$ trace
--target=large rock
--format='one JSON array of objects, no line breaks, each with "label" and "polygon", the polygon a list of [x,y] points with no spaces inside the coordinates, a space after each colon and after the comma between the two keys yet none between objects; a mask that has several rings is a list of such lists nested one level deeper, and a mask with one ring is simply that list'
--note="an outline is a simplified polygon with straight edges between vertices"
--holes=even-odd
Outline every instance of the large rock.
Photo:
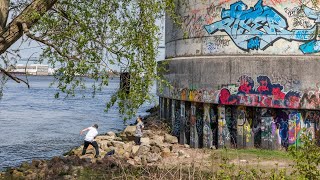
[{"label": "large rock", "polygon": [[133,145],[131,143],[127,143],[123,145],[123,149],[127,152],[131,152]]},{"label": "large rock", "polygon": [[122,147],[126,144],[124,142],[118,141],[112,141],[111,144],[112,142],[112,146],[119,148],[124,148]]},{"label": "large rock", "polygon": [[161,149],[157,146],[151,146],[151,148],[150,152],[153,153],[160,153],[161,151]]},{"label": "large rock", "polygon": [[102,135],[100,136],[98,136],[94,139],[97,141],[110,140],[108,141],[113,140],[117,137],[116,136]]},{"label": "large rock", "polygon": [[106,133],[106,135],[116,137],[116,134],[114,132],[110,131]]},{"label": "large rock", "polygon": [[149,145],[150,143],[150,139],[147,137],[143,138],[140,139],[141,145]]},{"label": "large rock", "polygon": [[162,148],[161,156],[164,157],[169,157],[171,154],[171,152],[169,148],[164,148],[163,150]]},{"label": "large rock", "polygon": [[165,134],[164,139],[165,142],[169,143],[174,144],[178,143],[178,138],[169,134]]},{"label": "large rock", "polygon": [[128,139],[132,139],[133,138],[134,139],[135,132],[136,130],[136,126],[127,126],[123,132],[124,135],[125,133],[125,135]]},{"label": "large rock", "polygon": [[131,152],[133,155],[134,157],[136,155],[140,147],[141,146],[136,145],[132,147],[132,151]]},{"label": "large rock", "polygon": [[156,153],[150,153],[149,155],[148,153],[147,160],[148,163],[156,162],[160,160],[161,160],[162,157],[158,154]]},{"label": "large rock", "polygon": [[156,146],[161,147],[163,146],[164,136],[154,135],[150,141],[150,145],[152,146]]},{"label": "large rock", "polygon": [[140,146],[136,154],[136,156],[139,156],[147,154],[150,150],[150,147],[148,146],[143,146],[145,145],[141,146]]}]

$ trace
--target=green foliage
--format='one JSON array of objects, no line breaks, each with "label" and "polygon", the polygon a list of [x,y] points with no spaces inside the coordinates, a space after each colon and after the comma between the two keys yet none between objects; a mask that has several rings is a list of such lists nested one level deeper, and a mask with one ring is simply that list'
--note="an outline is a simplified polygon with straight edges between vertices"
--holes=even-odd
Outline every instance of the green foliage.
[{"label": "green foliage", "polygon": [[289,148],[289,152],[290,154],[294,159],[295,163],[293,166],[294,170],[293,174],[297,176],[300,179],[319,179],[320,177],[320,172],[319,168],[320,160],[320,148],[316,143],[314,138],[313,140],[311,134],[309,134],[303,133],[301,136],[302,144],[301,146],[297,148],[293,147],[293,146]]},{"label": "green foliage", "polygon": [[[157,75],[156,68],[157,64],[156,57],[158,53],[159,37],[159,28],[156,24],[156,21],[164,16],[165,10],[169,15],[174,13],[174,5],[173,0],[112,0],[108,1],[94,0],[61,0],[31,29],[32,33],[29,37],[46,45],[41,59],[47,59],[53,68],[58,68],[54,83],[63,94],[74,96],[78,89],[86,89],[84,76],[87,76],[95,81],[92,87],[92,94],[106,86],[108,86],[110,73],[121,68],[122,71],[130,73],[130,90],[127,94],[124,89],[119,88],[114,94],[111,99],[106,105],[106,110],[116,104],[119,106],[119,112],[124,115],[124,119],[130,118],[135,115],[136,111],[146,100],[150,101],[152,98],[149,93],[151,87],[155,80],[161,80],[161,76]],[[60,93],[58,91],[55,97],[59,97]],[[37,16],[37,14],[33,14],[29,16]]]}]

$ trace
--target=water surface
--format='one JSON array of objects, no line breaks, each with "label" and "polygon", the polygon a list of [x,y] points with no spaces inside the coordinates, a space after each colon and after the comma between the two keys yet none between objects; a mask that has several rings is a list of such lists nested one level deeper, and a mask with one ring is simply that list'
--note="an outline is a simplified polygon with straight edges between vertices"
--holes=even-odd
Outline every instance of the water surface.
[{"label": "water surface", "polygon": [[[72,98],[64,98],[54,99],[55,88],[49,88],[49,84],[52,82],[53,78],[49,76],[32,76],[28,78],[31,85],[30,90],[23,84],[18,84],[12,81],[8,82],[4,91],[4,95],[0,102],[0,170],[4,170],[7,167],[17,166],[25,161],[30,161],[33,159],[48,159],[52,157],[61,155],[74,147],[82,144],[84,137],[79,135],[79,131],[95,123],[99,125],[99,133],[104,133],[111,130],[116,131],[123,129],[125,126],[118,113],[117,107],[112,107],[109,112],[104,113],[105,104],[110,98],[112,94],[119,86],[119,79],[115,78],[111,80],[109,86],[102,91],[96,94],[95,98],[91,98],[90,93],[84,93],[88,96],[82,99],[82,95]],[[145,103],[139,110],[139,114],[146,115],[146,110],[154,106],[154,103]],[[126,122],[131,124],[133,120]],[[88,86],[92,83],[86,82]],[[156,92],[154,87],[152,93]]]}]

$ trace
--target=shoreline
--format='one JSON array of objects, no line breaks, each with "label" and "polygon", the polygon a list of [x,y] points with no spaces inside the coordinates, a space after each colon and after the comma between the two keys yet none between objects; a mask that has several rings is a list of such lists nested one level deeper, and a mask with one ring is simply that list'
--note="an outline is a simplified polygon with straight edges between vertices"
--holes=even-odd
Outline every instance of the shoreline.
[{"label": "shoreline", "polygon": [[[158,117],[158,110],[155,108],[150,114],[144,117],[145,130],[141,141],[141,145],[135,145],[133,141],[135,130],[135,126],[127,126],[121,133],[107,132],[106,134],[97,136],[96,140],[100,148],[100,158],[94,158],[94,148],[90,145],[85,156],[81,156],[82,149],[82,145],[74,148],[59,157],[54,157],[49,160],[34,160],[30,163],[23,163],[19,167],[7,169],[5,172],[0,172],[0,179],[104,179],[147,179],[152,176],[155,179],[195,179],[203,177],[219,179],[221,170],[233,174],[236,172],[243,173],[246,169],[248,173],[257,167],[264,170],[263,172],[270,172],[281,173],[285,170],[292,171],[291,165],[292,159],[288,158],[287,152],[277,151],[270,151],[255,149],[240,150],[234,149],[195,149],[191,148],[186,144],[184,145],[178,144],[178,138],[169,134],[170,130],[169,126]],[[111,155],[106,154],[112,150],[116,152]]]}]

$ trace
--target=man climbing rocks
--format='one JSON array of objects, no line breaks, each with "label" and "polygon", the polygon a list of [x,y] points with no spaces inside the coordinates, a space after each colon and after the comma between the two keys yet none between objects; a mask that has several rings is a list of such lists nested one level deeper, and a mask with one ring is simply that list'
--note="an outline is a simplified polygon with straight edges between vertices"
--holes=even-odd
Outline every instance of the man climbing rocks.
[{"label": "man climbing rocks", "polygon": [[91,127],[89,127],[84,129],[80,131],[80,135],[82,135],[83,132],[88,131],[85,137],[84,141],[84,145],[82,153],[82,155],[85,155],[86,154],[86,150],[90,144],[94,147],[96,152],[95,157],[95,158],[99,157],[99,148],[97,142],[96,143],[95,138],[98,134],[98,130],[97,132],[98,126],[99,125],[95,124]]}]

